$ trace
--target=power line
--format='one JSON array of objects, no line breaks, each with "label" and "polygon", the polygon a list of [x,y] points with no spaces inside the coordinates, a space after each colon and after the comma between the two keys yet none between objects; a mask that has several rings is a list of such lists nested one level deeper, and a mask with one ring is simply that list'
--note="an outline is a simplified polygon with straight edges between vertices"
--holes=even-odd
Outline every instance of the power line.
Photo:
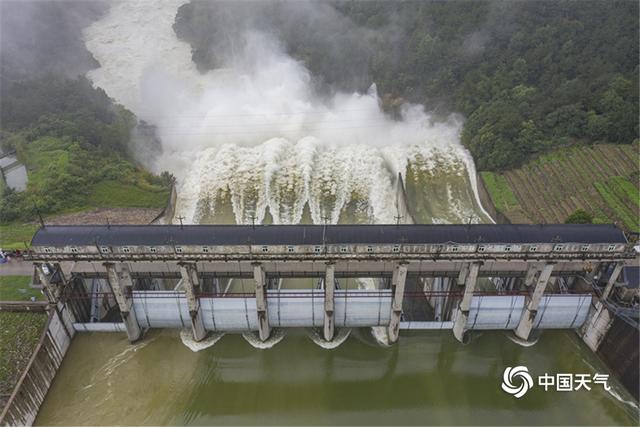
[{"label": "power line", "polygon": [[[311,130],[316,130],[308,126],[302,126],[299,128],[290,130],[274,129],[250,130],[245,131],[223,132],[208,131],[198,132],[160,132],[161,135],[191,135],[195,136],[200,135],[230,135],[253,134],[258,134],[266,132],[278,132],[283,134],[299,132],[304,129]],[[352,129],[365,129],[385,127],[389,125],[385,123],[381,123],[378,125],[366,125],[356,126],[340,127],[324,128],[319,130],[324,132],[329,131],[340,131]]]},{"label": "power line", "polygon": [[[144,115],[148,117],[167,117],[171,116],[176,117],[192,117],[196,118],[203,117],[220,117],[224,118],[231,117],[246,117],[279,116],[306,115],[342,114],[344,113],[353,112],[372,111],[374,108],[352,109],[340,110],[330,109],[323,111],[305,111],[291,112],[271,113],[273,112],[265,113],[248,113],[226,114],[212,114],[208,113],[196,114],[146,114],[145,111],[154,111],[150,109],[139,109],[139,108],[134,111],[137,115]],[[382,111],[376,109],[377,113]]]},{"label": "power line", "polygon": [[[315,120],[306,120],[301,122],[281,121],[277,121],[258,123],[237,123],[233,124],[203,123],[200,127],[229,128],[244,127],[248,126],[253,127],[282,126],[298,126],[321,125],[337,123],[339,124],[346,123],[360,123],[364,124],[373,123],[373,124],[382,123],[394,125],[395,124],[407,124],[405,123],[383,118],[379,119],[369,119],[352,118],[348,119],[337,119]],[[179,128],[182,127],[172,121],[169,126],[163,125],[156,125],[157,127],[168,128]],[[199,125],[202,122],[198,122]]]}]

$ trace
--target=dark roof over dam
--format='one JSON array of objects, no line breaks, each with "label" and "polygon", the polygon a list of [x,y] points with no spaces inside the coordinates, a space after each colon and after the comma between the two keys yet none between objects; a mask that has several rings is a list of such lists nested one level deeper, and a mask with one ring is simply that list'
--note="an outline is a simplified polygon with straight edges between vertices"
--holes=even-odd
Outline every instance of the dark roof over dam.
[{"label": "dark roof over dam", "polygon": [[612,225],[577,224],[543,225],[481,224],[476,225],[267,225],[153,225],[69,226],[47,226],[38,230],[31,241],[33,246],[79,246],[102,245],[111,246],[212,245],[319,245],[325,242],[329,244],[433,244],[453,242],[458,243],[558,243],[566,242],[577,243],[627,243],[621,230]]}]

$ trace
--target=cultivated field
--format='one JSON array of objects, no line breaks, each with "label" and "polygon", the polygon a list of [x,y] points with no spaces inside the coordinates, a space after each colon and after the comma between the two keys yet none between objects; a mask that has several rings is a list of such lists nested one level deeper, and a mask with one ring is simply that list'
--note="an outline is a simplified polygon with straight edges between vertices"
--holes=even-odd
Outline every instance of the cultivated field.
[{"label": "cultivated field", "polygon": [[501,174],[486,172],[480,173],[497,209],[504,213],[513,223],[562,223],[572,213],[578,209],[583,209],[592,214],[596,223],[615,223],[628,230],[638,232],[640,223],[639,152],[640,147],[638,143],[627,145],[602,144],[585,147],[564,148],[543,156],[517,169]]}]

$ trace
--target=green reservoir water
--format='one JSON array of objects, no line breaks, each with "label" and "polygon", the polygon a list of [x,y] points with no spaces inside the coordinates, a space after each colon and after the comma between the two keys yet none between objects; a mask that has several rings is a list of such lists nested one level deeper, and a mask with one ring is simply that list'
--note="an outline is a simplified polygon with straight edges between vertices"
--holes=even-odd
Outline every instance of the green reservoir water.
[{"label": "green reservoir water", "polygon": [[[521,400],[508,395],[499,388],[505,366],[526,365],[534,377],[545,372],[597,373],[607,369],[578,339],[573,332],[545,331],[536,346],[525,348],[511,342],[503,332],[478,333],[470,345],[459,344],[449,332],[402,332],[398,345],[386,348],[377,345],[367,329],[353,330],[349,339],[336,349],[326,350],[313,343],[302,330],[289,332],[285,339],[270,350],[256,350],[239,335],[227,335],[211,348],[194,353],[181,343],[178,331],[151,331],[141,343],[131,346],[123,334],[77,334],[36,421],[37,425],[138,424],[171,424],[175,425],[312,424],[443,425],[479,424],[504,425],[554,424],[587,425],[638,425],[638,411],[597,386],[590,391],[565,392],[545,391],[534,386]],[[614,380],[613,391],[631,400]]]}]

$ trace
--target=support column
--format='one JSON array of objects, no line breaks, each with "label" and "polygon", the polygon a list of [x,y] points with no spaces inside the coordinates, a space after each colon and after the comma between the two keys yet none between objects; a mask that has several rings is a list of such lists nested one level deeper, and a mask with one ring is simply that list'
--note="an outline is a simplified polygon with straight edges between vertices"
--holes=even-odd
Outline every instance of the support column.
[{"label": "support column", "polygon": [[58,299],[58,292],[56,288],[51,282],[49,275],[44,272],[43,265],[40,263],[34,263],[38,276],[44,288],[46,296],[50,303],[56,303]]},{"label": "support column", "polygon": [[469,265],[468,270],[468,274],[465,274],[465,279],[464,284],[465,288],[463,297],[458,307],[453,329],[454,336],[461,342],[463,342],[464,334],[469,314],[470,305],[477,281],[479,269],[481,264],[478,262],[474,262]]},{"label": "support column", "polygon": [[534,264],[529,267],[526,274],[524,283],[527,288],[531,287],[535,281],[536,277],[536,276],[539,272],[539,268]]},{"label": "support column", "polygon": [[604,301],[607,299],[612,290],[614,285],[622,271],[624,265],[622,262],[618,262],[615,266],[606,285],[601,297],[601,300]]},{"label": "support column", "polygon": [[522,313],[520,321],[515,331],[515,335],[523,340],[527,340],[532,329],[534,320],[538,309],[541,298],[544,293],[554,267],[552,263],[546,263],[542,269],[538,277],[534,290],[526,303]]},{"label": "support column", "polygon": [[193,339],[196,341],[200,341],[206,337],[206,331],[204,325],[200,303],[197,293],[200,291],[200,284],[195,263],[180,263],[180,269],[182,280],[182,284],[184,289],[191,320]]},{"label": "support column", "polygon": [[123,264],[119,275],[117,271],[114,263],[103,263],[108,273],[108,280],[111,286],[115,298],[118,304],[125,325],[128,338],[130,342],[134,342],[140,339],[142,335],[142,331],[137,320],[130,293],[133,287],[133,284],[128,267]]},{"label": "support column", "polygon": [[460,270],[457,280],[457,284],[462,287],[465,283],[470,269],[469,263],[463,263]]},{"label": "support column", "polygon": [[256,295],[256,302],[259,332],[260,341],[266,341],[270,335],[270,328],[268,318],[267,310],[266,287],[266,275],[260,263],[253,263],[254,273],[254,279],[256,283],[255,293]]},{"label": "support column", "polygon": [[393,294],[392,298],[390,322],[388,328],[388,334],[390,343],[394,343],[398,340],[399,334],[399,325],[401,318],[404,293],[407,271],[407,263],[400,263],[395,266],[392,276],[392,290]]},{"label": "support column", "polygon": [[334,319],[334,298],[335,282],[334,280],[335,266],[333,262],[327,262],[325,273],[324,288],[325,293],[324,298],[324,340],[329,341],[333,340],[335,326]]}]

